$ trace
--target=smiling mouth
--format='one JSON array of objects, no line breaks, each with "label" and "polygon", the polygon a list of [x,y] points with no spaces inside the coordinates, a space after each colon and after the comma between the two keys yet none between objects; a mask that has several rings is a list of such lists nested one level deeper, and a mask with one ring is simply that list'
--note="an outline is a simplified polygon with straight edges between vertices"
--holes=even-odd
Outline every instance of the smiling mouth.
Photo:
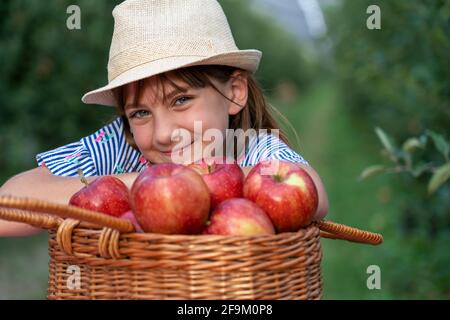
[{"label": "smiling mouth", "polygon": [[178,152],[185,149],[186,148],[190,146],[195,142],[193,140],[190,144],[183,147],[175,150],[166,151],[162,151],[160,152],[166,155],[170,155],[169,156],[174,153]]}]

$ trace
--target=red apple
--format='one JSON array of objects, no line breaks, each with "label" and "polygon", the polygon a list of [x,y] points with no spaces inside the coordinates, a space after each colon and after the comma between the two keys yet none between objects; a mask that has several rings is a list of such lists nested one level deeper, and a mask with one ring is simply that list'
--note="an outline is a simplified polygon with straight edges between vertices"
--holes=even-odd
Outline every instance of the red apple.
[{"label": "red apple", "polygon": [[121,215],[120,218],[123,219],[130,221],[133,225],[137,233],[142,233],[144,232],[140,225],[139,224],[134,214],[131,210],[129,210]]},{"label": "red apple", "polygon": [[225,235],[236,235],[249,236],[258,235],[275,234],[274,226],[265,212],[258,206],[249,200],[242,198],[233,198],[224,201],[216,207],[211,216],[210,223],[204,232],[204,234]]},{"label": "red apple", "polygon": [[235,161],[230,162],[220,159],[219,160],[211,158],[212,159],[204,159],[198,162],[193,163],[187,166],[200,174],[201,174],[204,181],[208,187],[211,198],[211,210],[213,210],[222,202],[227,199],[234,198],[243,197],[243,190],[244,174],[241,168]]},{"label": "red apple", "polygon": [[165,163],[148,167],[138,176],[133,185],[131,191],[131,200],[133,211],[139,223],[145,232],[169,234],[199,234],[205,228],[208,217],[210,206],[210,198],[208,189],[201,176],[193,170],[183,165],[171,163]]},{"label": "red apple", "polygon": [[68,204],[86,209],[104,213],[116,217],[118,217],[126,211],[130,210],[129,191],[126,185],[119,179],[112,176],[102,176],[89,183],[88,183],[82,178],[86,186],[72,196]]},{"label": "red apple", "polygon": [[296,231],[310,223],[318,207],[318,194],[314,182],[307,172],[295,163],[285,161],[273,160],[266,160],[261,162],[250,171],[244,183],[244,196],[257,204],[267,213],[278,232],[289,232]]}]

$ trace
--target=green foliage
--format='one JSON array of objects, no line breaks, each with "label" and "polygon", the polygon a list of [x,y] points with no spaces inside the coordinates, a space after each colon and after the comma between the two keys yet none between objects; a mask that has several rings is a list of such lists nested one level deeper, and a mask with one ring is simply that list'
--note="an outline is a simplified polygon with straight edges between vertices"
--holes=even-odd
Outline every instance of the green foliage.
[{"label": "green foliage", "polygon": [[[430,130],[419,137],[408,138],[402,145],[401,149],[397,147],[393,144],[392,139],[385,131],[377,127],[375,131],[384,148],[381,153],[386,156],[393,163],[394,167],[389,167],[385,165],[372,165],[363,170],[360,176],[360,180],[364,179],[370,176],[381,173],[401,173],[406,172],[410,173],[413,177],[418,178],[427,171],[431,173],[431,177],[428,183],[428,193],[432,194],[450,178],[450,163],[448,155],[450,143],[441,135]],[[414,164],[413,156],[419,149],[426,150],[428,138],[429,135],[434,143],[435,150],[442,154],[445,162],[436,165],[431,162],[427,163],[419,162]]]},{"label": "green foliage", "polygon": [[293,35],[287,33],[270,17],[250,9],[248,6],[249,1],[235,0],[219,0],[227,16],[238,47],[241,49],[257,49],[263,52],[260,68],[257,73],[257,78],[264,88],[271,90],[275,88],[278,83],[286,81],[293,83],[301,90],[305,89],[312,80],[312,71],[313,65],[308,59],[303,49]]},{"label": "green foliage", "polygon": [[[400,234],[392,246],[390,267],[395,268],[388,280],[394,293],[402,297],[429,298],[444,297],[450,294],[450,272],[442,267],[450,263],[450,258],[445,244],[450,233],[450,215],[449,156],[449,144],[446,140],[450,126],[450,65],[447,60],[450,49],[450,7],[446,0],[418,1],[378,1],[364,0],[358,1],[344,0],[341,6],[334,7],[328,14],[333,41],[336,65],[335,70],[347,108],[357,126],[366,130],[375,126],[377,135],[383,146],[383,154],[394,166],[385,164],[367,167],[361,174],[361,178],[380,173],[398,173],[390,178],[396,186],[398,198],[402,200],[401,211],[394,219]],[[376,4],[381,8],[381,30],[369,30],[366,26],[366,7]],[[404,141],[401,146],[396,146],[394,141]],[[386,134],[381,127],[391,134]]]},{"label": "green foliage", "polygon": [[73,1],[52,1],[43,5],[41,1],[0,1],[0,13],[3,18],[0,22],[0,58],[1,62],[0,79],[0,144],[2,148],[0,159],[0,183],[13,174],[35,166],[34,156],[38,153],[76,140],[98,128],[114,115],[114,109],[83,105],[80,101],[82,94],[106,82],[106,66],[109,42],[112,32],[112,24],[111,11],[115,1],[97,1],[81,0],[76,2],[82,9],[81,30],[68,30],[66,26],[67,13],[66,9]]},{"label": "green foliage", "polygon": [[[359,119],[388,128],[393,135],[402,139],[409,135],[417,135],[429,127],[441,132],[449,131],[450,125],[450,65],[448,61],[448,52],[450,52],[450,7],[447,1],[443,0],[405,2],[401,1],[362,1],[345,1],[342,7],[331,15],[331,29],[335,42],[335,52],[337,64],[336,72],[343,87],[350,111]],[[381,30],[370,30],[366,28],[367,15],[364,10],[371,4],[377,4],[381,10]]]}]

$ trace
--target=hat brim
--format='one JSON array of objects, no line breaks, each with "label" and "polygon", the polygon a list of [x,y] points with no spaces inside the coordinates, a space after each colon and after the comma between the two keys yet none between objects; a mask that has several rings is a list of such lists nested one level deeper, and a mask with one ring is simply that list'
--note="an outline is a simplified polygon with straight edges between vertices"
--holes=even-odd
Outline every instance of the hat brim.
[{"label": "hat brim", "polygon": [[82,102],[89,104],[96,104],[110,106],[115,106],[116,102],[112,90],[123,85],[169,71],[185,67],[197,65],[210,65],[212,64],[234,66],[246,70],[252,73],[256,72],[258,68],[262,54],[259,50],[248,49],[250,50],[241,50],[228,52],[217,55],[205,57],[197,56],[174,56],[149,62],[135,67],[121,74],[111,81],[105,86],[87,93],[82,98]]}]

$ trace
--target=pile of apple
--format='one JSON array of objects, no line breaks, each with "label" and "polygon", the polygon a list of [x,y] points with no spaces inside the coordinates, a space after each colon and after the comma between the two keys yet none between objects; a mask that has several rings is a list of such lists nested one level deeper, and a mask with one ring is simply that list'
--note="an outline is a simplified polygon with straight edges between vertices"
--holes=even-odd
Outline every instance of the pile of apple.
[{"label": "pile of apple", "polygon": [[318,205],[318,194],[313,181],[306,171],[294,163],[275,160],[262,161],[251,170],[245,179],[241,168],[235,163],[219,163],[211,159],[187,165],[169,163],[154,165],[147,168],[138,176],[130,191],[121,180],[112,176],[99,177],[71,197],[69,204],[129,220],[134,225],[137,232],[172,234],[257,235],[296,231],[310,223]]}]

